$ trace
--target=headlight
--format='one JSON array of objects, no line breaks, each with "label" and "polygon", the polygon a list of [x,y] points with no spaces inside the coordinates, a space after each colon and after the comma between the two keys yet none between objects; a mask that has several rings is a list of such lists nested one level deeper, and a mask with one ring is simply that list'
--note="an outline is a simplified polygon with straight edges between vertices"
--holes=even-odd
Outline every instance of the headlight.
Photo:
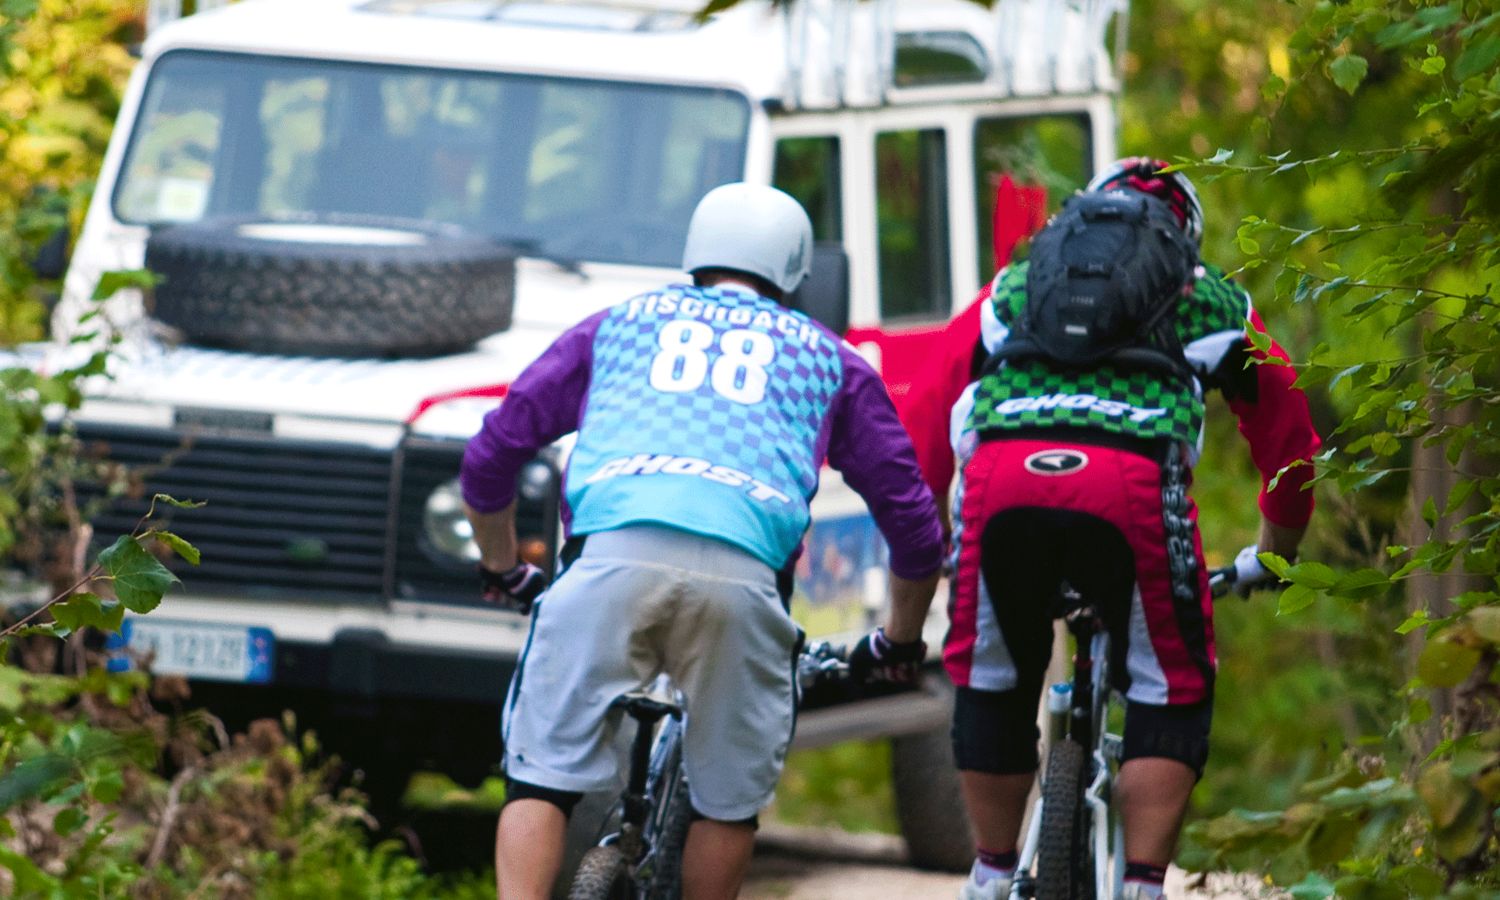
[{"label": "headlight", "polygon": [[[450,479],[432,490],[425,503],[423,514],[423,534],[425,545],[438,556],[452,563],[476,564],[481,558],[472,527],[466,516],[458,479]],[[532,506],[548,503],[556,488],[556,470],[545,462],[533,461],[522,467],[517,479],[517,495],[521,505]],[[550,569],[551,546],[544,535],[528,533],[540,523],[518,522],[518,554],[520,558],[544,569]]]},{"label": "headlight", "polygon": [[[399,504],[395,519],[396,547],[391,595],[398,599],[480,605],[473,568],[480,559],[472,528],[465,515],[458,478],[464,446],[461,442],[411,439],[401,449]],[[552,573],[558,537],[560,473],[550,453],[545,453],[519,470],[516,485],[516,523],[519,557]]]},{"label": "headlight", "polygon": [[474,564],[480,560],[480,551],[474,540],[473,529],[466,517],[458,480],[452,479],[440,485],[429,494],[425,504],[423,516],[423,533],[428,546],[437,553],[456,561]]}]

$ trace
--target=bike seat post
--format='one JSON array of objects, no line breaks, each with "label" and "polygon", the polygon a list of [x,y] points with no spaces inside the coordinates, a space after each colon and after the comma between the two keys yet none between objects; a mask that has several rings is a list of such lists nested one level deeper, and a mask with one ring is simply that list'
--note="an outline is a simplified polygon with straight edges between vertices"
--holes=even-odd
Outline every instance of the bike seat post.
[{"label": "bike seat post", "polygon": [[1099,611],[1076,590],[1064,582],[1058,601],[1066,626],[1074,638],[1075,643],[1071,717],[1069,731],[1072,738],[1085,746],[1091,746],[1093,739],[1093,667],[1092,648],[1093,636],[1102,626]]},{"label": "bike seat post", "polygon": [[624,803],[623,821],[637,825],[643,824],[649,814],[649,803],[646,795],[651,753],[657,723],[666,716],[678,717],[682,714],[679,706],[641,694],[627,694],[617,699],[613,705],[622,709],[638,724],[630,752],[630,763],[627,787]]}]

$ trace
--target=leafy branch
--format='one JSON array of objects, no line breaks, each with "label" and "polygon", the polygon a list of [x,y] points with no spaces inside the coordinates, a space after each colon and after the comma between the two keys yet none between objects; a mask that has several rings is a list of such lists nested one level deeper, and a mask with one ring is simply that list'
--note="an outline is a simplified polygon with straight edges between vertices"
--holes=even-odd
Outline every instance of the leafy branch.
[{"label": "leafy branch", "polygon": [[[171,585],[179,583],[177,577],[145,549],[144,542],[152,541],[196,566],[201,556],[195,547],[172,532],[146,525],[154,517],[157,501],[181,508],[196,508],[204,504],[178,500],[168,495],[159,493],[154,495],[149,507],[130,534],[120,536],[75,583],[0,632],[0,658],[4,657],[4,638],[41,634],[64,637],[83,628],[95,628],[111,632],[119,631],[125,610],[143,615],[156,608]],[[96,594],[79,590],[95,581],[112,582],[117,602],[108,602]],[[28,624],[41,615],[50,612],[54,621],[38,626]]]}]

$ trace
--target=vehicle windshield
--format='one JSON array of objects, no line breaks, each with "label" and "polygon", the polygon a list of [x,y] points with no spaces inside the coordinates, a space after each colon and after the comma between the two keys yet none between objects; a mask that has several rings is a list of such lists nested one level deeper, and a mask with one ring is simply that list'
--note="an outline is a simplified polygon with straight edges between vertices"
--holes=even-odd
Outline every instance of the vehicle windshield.
[{"label": "vehicle windshield", "polygon": [[743,95],[724,90],[186,51],[165,54],[154,67],[113,200],[120,221],[160,225],[226,217],[326,214],[429,220],[457,225],[519,246],[525,254],[564,259],[678,267],[690,215],[698,199],[713,186],[742,179],[749,105]]}]

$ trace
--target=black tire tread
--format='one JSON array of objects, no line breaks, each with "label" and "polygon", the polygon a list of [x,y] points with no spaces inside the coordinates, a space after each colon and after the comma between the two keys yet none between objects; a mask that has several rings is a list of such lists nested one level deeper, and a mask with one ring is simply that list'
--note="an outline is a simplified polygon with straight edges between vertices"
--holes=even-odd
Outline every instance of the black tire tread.
[{"label": "black tire tread", "polygon": [[568,900],[629,900],[631,894],[627,861],[618,848],[611,846],[601,846],[590,849],[582,858],[568,895]]},{"label": "black tire tread", "polygon": [[1037,862],[1036,900],[1092,900],[1094,893],[1092,862],[1085,829],[1086,811],[1083,801],[1089,751],[1075,741],[1065,739],[1055,743],[1049,752],[1042,788],[1043,808]]},{"label": "black tire tread", "polygon": [[959,873],[968,871],[973,861],[974,845],[947,725],[932,730],[893,737],[891,765],[896,816],[912,864],[923,869]]},{"label": "black tire tread", "polygon": [[657,867],[645,894],[650,900],[679,900],[681,893],[682,862],[687,833],[692,817],[690,797],[681,759],[681,740],[674,743],[661,775],[673,779],[666,802],[667,806],[658,818],[654,833],[647,835],[647,839],[653,842]]},{"label": "black tire tread", "polygon": [[147,241],[146,267],[162,278],[153,290],[152,315],[194,343],[263,353],[362,356],[423,356],[465,349],[479,339],[509,327],[514,291],[514,251],[487,239],[432,222],[314,217],[281,225],[348,225],[414,233],[424,238],[420,245],[342,244],[265,239],[242,234],[240,228],[266,219],[225,218],[156,229]]}]

